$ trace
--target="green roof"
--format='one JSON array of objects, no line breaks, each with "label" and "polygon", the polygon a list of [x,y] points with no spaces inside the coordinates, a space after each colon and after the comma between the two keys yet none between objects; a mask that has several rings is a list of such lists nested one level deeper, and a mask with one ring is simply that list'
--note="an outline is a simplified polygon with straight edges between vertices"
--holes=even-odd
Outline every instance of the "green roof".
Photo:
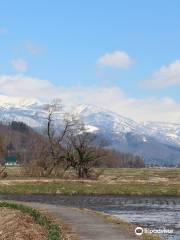
[{"label": "green roof", "polygon": [[6,156],[5,159],[6,163],[16,163],[17,161],[17,156]]}]

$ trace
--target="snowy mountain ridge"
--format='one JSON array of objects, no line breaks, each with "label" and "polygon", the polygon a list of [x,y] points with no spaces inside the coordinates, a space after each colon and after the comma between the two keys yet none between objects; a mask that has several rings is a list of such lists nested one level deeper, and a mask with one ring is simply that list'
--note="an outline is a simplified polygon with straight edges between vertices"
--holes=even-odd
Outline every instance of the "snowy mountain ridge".
[{"label": "snowy mountain ridge", "polygon": [[96,106],[86,105],[81,105],[76,108],[74,112],[81,116],[85,123],[87,122],[93,125],[95,123],[96,127],[109,129],[113,132],[118,134],[123,133],[133,132],[137,134],[146,135],[153,137],[164,143],[168,143],[180,146],[180,124],[176,123],[160,122],[139,122],[139,123],[131,119],[122,116],[107,110],[100,108]]},{"label": "snowy mountain ridge", "polygon": [[[131,132],[135,134],[139,134],[143,137],[147,135],[156,139],[163,143],[180,146],[180,124],[176,123],[156,122],[137,122],[128,118],[102,108],[96,106],[81,104],[71,109],[70,112],[79,117],[83,120],[86,125],[89,126],[90,131],[96,131],[100,130],[109,132],[120,135]],[[0,109],[1,115],[0,117],[1,121],[10,121],[14,120],[18,121],[22,121],[31,126],[36,128],[40,127],[44,123],[44,119],[46,115],[44,108],[44,103],[36,99],[30,98],[11,97],[0,95]]]},{"label": "snowy mountain ridge", "polygon": [[36,105],[40,105],[41,103],[37,99],[33,98],[29,98],[15,97],[11,97],[3,95],[0,95],[0,107],[8,108],[12,107],[17,108],[23,108],[30,107],[34,105],[34,106]]},{"label": "snowy mountain ridge", "polygon": [[[161,166],[175,166],[180,165],[180,124],[153,122],[137,122],[129,118],[120,115],[97,106],[87,105],[81,104],[81,105],[70,107],[64,107],[63,112],[67,112],[71,113],[84,122],[86,131],[95,133],[97,137],[97,142],[103,143],[106,148],[116,149],[117,151],[131,153],[142,156],[147,164],[155,164]],[[34,99],[16,98],[0,96],[0,122],[22,121],[36,130],[41,130],[46,123],[47,119],[47,112],[44,107],[47,104]],[[56,123],[60,125],[63,117],[62,111],[55,112]]]}]

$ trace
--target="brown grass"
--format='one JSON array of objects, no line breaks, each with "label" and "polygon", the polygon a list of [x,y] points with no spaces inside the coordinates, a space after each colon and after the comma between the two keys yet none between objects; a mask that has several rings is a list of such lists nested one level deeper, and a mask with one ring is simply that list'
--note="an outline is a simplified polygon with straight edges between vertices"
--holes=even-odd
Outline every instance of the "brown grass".
[{"label": "brown grass", "polygon": [[35,222],[31,217],[25,214],[18,210],[11,209],[5,208],[0,208],[0,239],[3,240],[43,240],[47,235],[47,231],[43,227],[36,223]]}]

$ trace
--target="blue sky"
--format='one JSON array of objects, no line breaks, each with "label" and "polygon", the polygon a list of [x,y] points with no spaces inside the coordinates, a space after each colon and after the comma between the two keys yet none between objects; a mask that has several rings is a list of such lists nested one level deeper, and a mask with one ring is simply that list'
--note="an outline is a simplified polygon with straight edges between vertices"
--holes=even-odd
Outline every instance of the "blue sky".
[{"label": "blue sky", "polygon": [[68,102],[97,104],[124,115],[140,120],[163,120],[180,122],[180,46],[180,17],[179,13],[180,0],[152,0],[147,1],[139,0],[123,0],[93,0],[89,1],[77,0],[51,0],[26,1],[22,0],[6,1],[1,0],[0,31],[0,93],[5,95],[47,98],[59,97]]}]

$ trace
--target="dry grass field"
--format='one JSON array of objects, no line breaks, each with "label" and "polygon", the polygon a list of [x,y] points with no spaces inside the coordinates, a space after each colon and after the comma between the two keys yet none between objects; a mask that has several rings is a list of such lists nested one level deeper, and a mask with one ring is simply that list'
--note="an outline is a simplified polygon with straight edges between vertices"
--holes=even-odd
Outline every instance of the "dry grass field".
[{"label": "dry grass field", "polygon": [[5,179],[0,180],[0,193],[46,193],[69,194],[109,194],[132,195],[155,195],[180,196],[180,168],[147,168],[133,169],[127,168],[109,169],[105,169],[100,176],[96,180],[88,179],[83,180],[68,176],[72,174],[67,173],[63,178],[53,176],[49,178],[32,177],[24,173],[22,167],[7,167],[8,177]]},{"label": "dry grass field", "polygon": [[0,239],[11,240],[42,240],[47,236],[47,232],[44,227],[41,226],[34,221],[31,217],[26,214],[23,214],[21,211],[13,209],[5,208],[0,208]]}]

